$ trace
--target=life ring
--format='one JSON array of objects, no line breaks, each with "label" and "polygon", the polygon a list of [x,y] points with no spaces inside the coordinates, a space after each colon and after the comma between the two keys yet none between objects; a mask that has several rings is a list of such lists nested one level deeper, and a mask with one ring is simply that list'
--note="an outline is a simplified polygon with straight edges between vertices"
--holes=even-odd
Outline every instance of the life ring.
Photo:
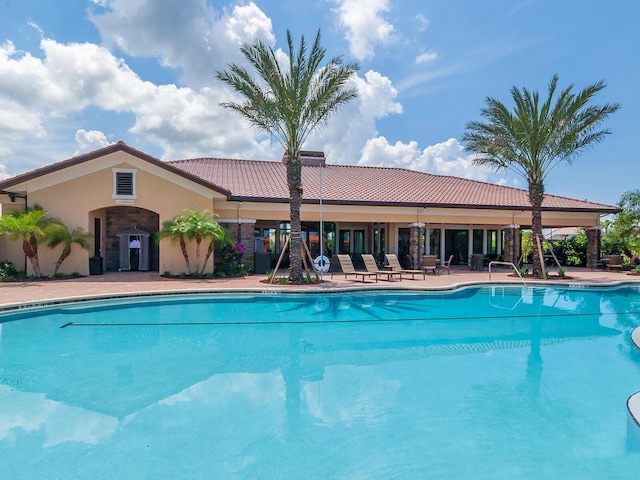
[{"label": "life ring", "polygon": [[314,267],[317,271],[321,273],[325,273],[329,271],[330,267],[330,261],[328,257],[324,255],[320,255],[314,259]]}]

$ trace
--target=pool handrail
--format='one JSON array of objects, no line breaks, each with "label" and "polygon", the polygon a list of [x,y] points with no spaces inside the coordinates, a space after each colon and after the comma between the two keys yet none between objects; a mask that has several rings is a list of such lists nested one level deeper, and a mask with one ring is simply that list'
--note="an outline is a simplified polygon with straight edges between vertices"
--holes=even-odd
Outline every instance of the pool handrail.
[{"label": "pool handrail", "polygon": [[498,261],[490,261],[488,266],[489,274],[489,280],[491,280],[491,268],[493,264],[500,265],[511,266],[514,270],[522,282],[523,282],[524,286],[528,288],[528,286],[524,279],[517,268],[514,263],[510,262]]}]

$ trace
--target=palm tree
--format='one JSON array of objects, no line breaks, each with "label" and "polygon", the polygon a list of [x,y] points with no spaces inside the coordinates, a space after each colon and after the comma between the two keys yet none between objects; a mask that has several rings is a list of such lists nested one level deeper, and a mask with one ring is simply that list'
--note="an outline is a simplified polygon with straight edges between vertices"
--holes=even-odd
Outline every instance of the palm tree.
[{"label": "palm tree", "polygon": [[181,251],[185,260],[188,275],[192,274],[189,258],[186,246],[186,236],[187,226],[184,215],[179,215],[170,220],[164,221],[162,227],[158,232],[156,238],[158,242],[164,238],[170,239],[171,243],[178,242],[181,248]]},{"label": "palm tree", "polygon": [[287,39],[289,54],[288,71],[282,71],[274,49],[259,40],[241,46],[241,52],[257,74],[259,81],[254,80],[244,67],[234,64],[229,64],[229,71],[216,71],[216,77],[229,85],[244,98],[242,102],[227,102],[222,105],[236,112],[259,130],[273,136],[283,146],[287,169],[287,182],[289,191],[291,240],[290,247],[290,281],[297,284],[303,282],[302,267],[302,243],[300,217],[300,208],[302,200],[302,189],[300,151],[309,134],[317,127],[325,124],[332,113],[357,96],[356,88],[346,88],[347,81],[358,68],[357,63],[351,62],[344,64],[341,56],[332,58],[327,65],[321,68],[326,51],[320,44],[321,37],[319,29],[309,54],[303,35],[298,49],[295,53],[291,32],[287,29]]},{"label": "palm tree", "polygon": [[[196,274],[203,274],[206,267],[206,263],[213,252],[213,247],[215,242],[221,240],[225,237],[225,229],[217,222],[213,220],[216,216],[213,212],[206,210],[200,211],[186,210],[187,214],[182,216],[186,225],[185,234],[185,238],[196,241],[196,261],[195,270]],[[209,238],[211,241],[205,259],[201,271],[199,267],[200,255],[200,248],[203,240]]]},{"label": "palm tree", "polygon": [[[468,123],[461,140],[466,143],[466,149],[475,153],[474,163],[493,168],[498,171],[511,170],[527,180],[529,198],[532,208],[532,237],[542,239],[542,206],[544,199],[544,181],[549,172],[558,164],[564,162],[570,163],[584,150],[603,140],[610,131],[597,129],[605,119],[620,108],[619,103],[609,103],[602,106],[588,106],[589,101],[606,86],[602,80],[589,86],[575,95],[572,84],[555,96],[558,79],[556,74],[551,80],[547,97],[541,105],[538,92],[531,92],[527,89],[510,88],[515,107],[512,112],[501,102],[489,96],[486,100],[486,107],[481,110],[481,114],[488,122],[473,121]],[[538,253],[534,256],[533,271],[538,272],[542,271],[543,262]]]},{"label": "palm tree", "polygon": [[23,210],[12,210],[0,217],[0,234],[6,235],[12,240],[22,240],[22,247],[26,257],[29,259],[36,277],[43,277],[39,266],[38,249],[38,245],[46,236],[51,224],[51,219],[47,218],[48,212],[44,211],[38,204]]},{"label": "palm tree", "polygon": [[71,230],[65,225],[61,223],[57,223],[52,225],[48,233],[46,240],[48,247],[53,249],[60,245],[64,246],[55,266],[54,270],[50,277],[51,278],[55,277],[63,261],[70,255],[73,245],[76,244],[87,251],[90,246],[88,241],[92,238],[92,234],[85,231],[80,227],[76,227]]},{"label": "palm tree", "polygon": [[[199,211],[185,210],[183,214],[175,216],[173,220],[163,222],[163,226],[157,235],[158,241],[164,238],[168,238],[173,242],[179,242],[183,256],[185,260],[188,275],[204,273],[207,262],[213,252],[215,243],[224,240],[226,233],[225,229],[217,222],[213,220],[216,215],[212,212],[208,210]],[[196,241],[196,258],[195,271],[192,271],[189,257],[186,245],[188,241]],[[203,264],[201,271],[200,269],[200,250],[202,242],[207,238],[211,239]]]},{"label": "palm tree", "polygon": [[[217,234],[214,236],[212,236],[206,253],[201,274],[204,273],[204,270],[209,259],[214,252],[214,247],[217,246],[221,248],[228,246],[234,246],[235,243],[227,229],[222,228],[222,235]],[[214,268],[215,270],[215,263]]]}]

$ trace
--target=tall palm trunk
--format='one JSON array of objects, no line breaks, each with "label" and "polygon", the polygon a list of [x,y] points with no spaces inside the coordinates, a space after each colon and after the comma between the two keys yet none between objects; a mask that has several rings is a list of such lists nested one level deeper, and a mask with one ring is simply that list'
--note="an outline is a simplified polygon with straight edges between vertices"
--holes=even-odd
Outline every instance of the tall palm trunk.
[{"label": "tall palm trunk", "polygon": [[37,248],[37,243],[32,235],[28,241],[26,240],[23,241],[23,250],[30,262],[34,271],[34,274],[37,278],[42,276],[40,269]]},{"label": "tall palm trunk", "polygon": [[188,253],[186,248],[186,244],[185,239],[181,237],[179,240],[180,245],[183,256],[185,260],[187,270],[187,274],[190,275],[192,274]]},{"label": "tall palm trunk", "polygon": [[62,252],[55,264],[54,270],[52,274],[51,274],[49,278],[54,278],[58,271],[61,265],[68,256],[70,255],[71,251],[71,246],[70,245],[64,247]]},{"label": "tall palm trunk", "polygon": [[202,236],[201,235],[197,235],[195,236],[196,246],[196,251],[195,255],[196,259],[195,269],[196,275],[200,270],[200,249],[202,240]]},{"label": "tall palm trunk", "polygon": [[291,236],[290,245],[290,268],[289,279],[292,283],[297,284],[302,283],[303,279],[302,268],[302,245],[301,226],[300,211],[302,198],[301,169],[300,156],[298,151],[296,154],[290,156],[287,162],[287,174],[290,197],[290,232]]},{"label": "tall palm trunk", "polygon": [[529,197],[532,208],[532,237],[534,253],[533,254],[533,273],[542,272],[544,267],[544,260],[538,248],[538,239],[542,240],[542,209],[541,209],[544,198],[544,186],[542,182],[536,182],[530,181],[529,186]]},{"label": "tall palm trunk", "polygon": [[[209,259],[214,252],[214,240],[212,239],[208,247],[204,260],[200,274],[204,274]],[[211,271],[215,271],[215,263],[214,261],[213,270]]]}]

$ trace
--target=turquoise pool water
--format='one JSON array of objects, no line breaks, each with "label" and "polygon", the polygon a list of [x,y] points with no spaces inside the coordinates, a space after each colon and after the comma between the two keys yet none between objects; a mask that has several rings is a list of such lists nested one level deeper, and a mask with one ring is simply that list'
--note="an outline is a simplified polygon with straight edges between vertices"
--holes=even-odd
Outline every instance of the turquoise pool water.
[{"label": "turquoise pool water", "polygon": [[0,316],[0,473],[6,479],[603,479],[636,479],[640,470],[640,437],[626,410],[626,398],[640,390],[640,354],[628,336],[640,322],[640,289],[629,287],[609,289],[490,287],[443,293],[364,293],[313,295],[227,295],[150,297],[115,303],[86,302]]}]

